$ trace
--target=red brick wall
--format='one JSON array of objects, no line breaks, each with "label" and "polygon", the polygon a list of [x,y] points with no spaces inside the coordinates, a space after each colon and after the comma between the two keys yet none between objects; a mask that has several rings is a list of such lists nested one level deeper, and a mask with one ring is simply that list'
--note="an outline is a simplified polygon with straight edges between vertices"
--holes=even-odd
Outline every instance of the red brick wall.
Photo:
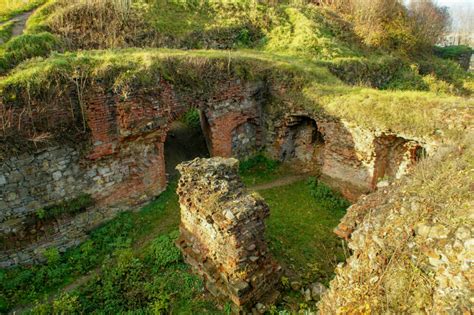
[{"label": "red brick wall", "polygon": [[212,156],[231,157],[232,155],[232,131],[237,127],[248,120],[250,117],[246,115],[239,112],[231,112],[226,114],[215,119],[211,125],[210,139],[211,145],[210,152]]},{"label": "red brick wall", "polygon": [[[171,84],[164,82],[158,82],[156,89],[138,92],[123,99],[98,89],[91,93],[87,103],[87,122],[91,132],[91,139],[92,147],[87,157],[90,163],[98,163],[102,160],[109,160],[114,161],[131,170],[128,177],[110,187],[106,187],[98,198],[102,205],[122,204],[135,205],[157,195],[166,188],[166,178],[164,154],[164,144],[169,123],[178,118],[192,106],[198,105],[203,112],[207,112],[209,116],[209,129],[203,128],[209,143],[211,156],[231,157],[232,153],[232,131],[244,122],[257,116],[257,110],[252,108],[255,104],[248,101],[243,108],[240,104],[251,97],[245,86],[237,81],[223,83],[208,99],[193,100],[192,105],[185,95],[179,95]],[[154,146],[155,150],[150,150],[150,145]],[[143,154],[143,149],[149,153]]]}]

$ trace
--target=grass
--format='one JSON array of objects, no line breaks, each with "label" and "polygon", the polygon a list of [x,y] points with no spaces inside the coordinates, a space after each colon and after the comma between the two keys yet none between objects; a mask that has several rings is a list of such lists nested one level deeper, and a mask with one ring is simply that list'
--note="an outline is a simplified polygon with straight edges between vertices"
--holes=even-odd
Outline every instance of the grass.
[{"label": "grass", "polygon": [[46,2],[46,0],[0,0],[0,22],[2,22],[10,19],[17,15],[18,15],[24,12],[29,11],[33,9]]},{"label": "grass", "polygon": [[[429,137],[439,129],[447,133],[462,130],[466,121],[454,121],[452,126],[446,124],[446,117],[457,111],[466,111],[473,104],[474,100],[429,92],[395,91],[381,91],[360,87],[348,87],[332,76],[326,68],[306,59],[245,50],[232,52],[214,51],[183,51],[156,49],[128,49],[126,50],[80,52],[55,55],[47,59],[32,61],[20,66],[8,76],[0,81],[0,88],[4,96],[4,103],[8,104],[8,98],[21,99],[22,95],[34,98],[43,97],[47,89],[53,94],[60,89],[66,89],[68,83],[64,81],[64,77],[82,75],[91,80],[99,81],[108,88],[125,97],[133,90],[150,87],[155,83],[154,78],[161,75],[186,93],[198,93],[195,97],[201,97],[212,91],[214,85],[223,80],[237,77],[243,80],[265,80],[272,83],[275,87],[285,86],[285,94],[273,94],[273,102],[270,106],[272,111],[286,111],[288,104],[295,104],[310,111],[321,111],[359,126],[372,130],[388,130],[412,137]],[[54,104],[54,97],[49,105]]]},{"label": "grass", "polygon": [[10,39],[12,35],[12,31],[15,23],[10,21],[11,22],[6,22],[0,25],[0,45],[1,45],[6,42]]},{"label": "grass", "polygon": [[[19,267],[9,270],[0,270],[0,311],[5,311],[16,305],[30,303],[46,294],[54,292],[103,263],[114,251],[125,248],[146,246],[157,234],[168,233],[177,227],[179,219],[179,208],[176,195],[174,192],[175,184],[172,184],[157,200],[144,207],[140,212],[134,213],[129,212],[120,214],[119,216],[90,234],[90,239],[79,246],[68,251],[58,259],[47,264],[30,267]],[[140,225],[140,229],[135,228]]]},{"label": "grass", "polygon": [[271,250],[275,257],[299,277],[302,277],[305,283],[322,282],[327,285],[333,275],[333,271],[338,262],[343,262],[345,258],[341,242],[332,231],[344,215],[347,205],[334,204],[330,198],[313,198],[312,193],[312,185],[305,180],[293,184],[274,188],[259,192],[270,206],[271,214],[267,224],[267,235],[269,239]]},{"label": "grass", "polygon": [[21,62],[28,59],[35,57],[48,56],[51,52],[51,51],[60,49],[61,45],[60,40],[52,34],[45,32],[37,34],[26,34],[15,37],[7,42],[1,47],[0,54],[0,74],[5,73]]},{"label": "grass", "polygon": [[[61,255],[54,247],[44,253],[48,260],[47,264],[30,267],[20,267],[0,271],[0,311],[5,312],[15,306],[29,304],[37,300],[33,313],[60,313],[66,310],[78,312],[123,312],[133,310],[149,311],[156,307],[175,313],[201,313],[218,312],[209,296],[203,295],[202,284],[198,278],[192,275],[172,243],[179,223],[179,209],[178,198],[175,192],[176,184],[172,183],[162,195],[136,213],[126,212],[90,233],[90,239]],[[341,248],[332,231],[344,211],[344,207],[334,202],[338,197],[326,192],[323,198],[316,199],[314,193],[321,190],[310,183],[305,181],[260,192],[271,207],[271,216],[267,223],[267,234],[272,252],[282,263],[294,272],[303,273],[305,281],[328,281],[332,274],[333,264],[343,258]],[[264,182],[284,173],[281,166],[268,167],[271,161],[257,156],[242,169],[244,180],[256,179],[260,170],[267,169],[256,182]],[[62,288],[100,266],[100,273],[70,293],[60,293]],[[43,296],[58,294],[53,303],[43,301]]]}]

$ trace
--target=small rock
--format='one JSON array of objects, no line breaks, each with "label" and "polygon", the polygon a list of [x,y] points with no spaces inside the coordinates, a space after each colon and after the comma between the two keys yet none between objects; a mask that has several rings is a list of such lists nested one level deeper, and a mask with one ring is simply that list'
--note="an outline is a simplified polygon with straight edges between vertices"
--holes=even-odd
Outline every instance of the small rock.
[{"label": "small rock", "polygon": [[449,231],[446,227],[440,224],[438,224],[436,225],[431,227],[428,237],[435,239],[444,239],[448,237]]},{"label": "small rock", "polygon": [[377,183],[377,188],[381,188],[390,186],[389,185],[389,182],[386,180],[384,180]]},{"label": "small rock", "polygon": [[255,309],[256,307],[257,312],[260,314],[264,314],[266,310],[265,304],[264,306],[262,303],[257,303]]},{"label": "small rock", "polygon": [[463,227],[458,228],[455,234],[457,238],[461,240],[465,240],[471,237],[471,232],[469,228],[463,226]]},{"label": "small rock", "polygon": [[306,302],[308,302],[312,300],[312,296],[311,291],[308,287],[304,292],[304,298]]},{"label": "small rock", "polygon": [[321,295],[325,293],[327,289],[326,288],[323,284],[318,282],[319,283],[314,283],[310,285],[311,291],[311,295],[314,300],[319,300],[321,296]]},{"label": "small rock", "polygon": [[54,180],[58,180],[62,177],[62,173],[59,171],[57,171],[52,174]]},{"label": "small rock", "polygon": [[290,284],[291,288],[295,291],[299,291],[301,287],[301,283],[297,281],[292,281]]},{"label": "small rock", "polygon": [[6,178],[2,175],[0,175],[0,186],[3,185],[7,184],[6,183]]},{"label": "small rock", "polygon": [[248,252],[249,251],[253,251],[256,247],[256,245],[255,244],[251,244],[251,245],[247,247]]}]

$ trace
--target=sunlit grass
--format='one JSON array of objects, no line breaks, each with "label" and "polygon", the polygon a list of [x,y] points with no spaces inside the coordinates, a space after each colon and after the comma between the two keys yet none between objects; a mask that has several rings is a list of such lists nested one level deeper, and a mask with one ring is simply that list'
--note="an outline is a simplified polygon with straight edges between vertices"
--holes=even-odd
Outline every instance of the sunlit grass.
[{"label": "sunlit grass", "polygon": [[44,3],[47,0],[0,0],[0,22],[7,20],[23,12],[28,11]]}]

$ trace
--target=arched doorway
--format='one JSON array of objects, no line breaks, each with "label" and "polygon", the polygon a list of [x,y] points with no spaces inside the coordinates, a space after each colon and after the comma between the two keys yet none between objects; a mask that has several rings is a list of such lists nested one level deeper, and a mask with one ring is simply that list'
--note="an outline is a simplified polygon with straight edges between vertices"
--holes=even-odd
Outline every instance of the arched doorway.
[{"label": "arched doorway", "polygon": [[191,109],[175,121],[170,123],[164,147],[165,165],[166,174],[168,178],[174,178],[178,173],[175,167],[182,162],[191,160],[198,157],[210,157],[205,135],[201,126],[201,117],[199,110],[195,109]]}]

